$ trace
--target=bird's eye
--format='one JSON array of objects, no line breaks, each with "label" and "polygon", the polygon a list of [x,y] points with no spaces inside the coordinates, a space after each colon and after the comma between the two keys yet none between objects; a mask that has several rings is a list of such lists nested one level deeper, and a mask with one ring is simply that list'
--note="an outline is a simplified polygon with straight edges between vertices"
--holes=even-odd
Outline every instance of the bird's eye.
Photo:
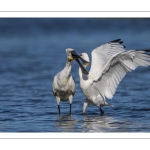
[{"label": "bird's eye", "polygon": [[82,56],[82,54],[79,55]]}]

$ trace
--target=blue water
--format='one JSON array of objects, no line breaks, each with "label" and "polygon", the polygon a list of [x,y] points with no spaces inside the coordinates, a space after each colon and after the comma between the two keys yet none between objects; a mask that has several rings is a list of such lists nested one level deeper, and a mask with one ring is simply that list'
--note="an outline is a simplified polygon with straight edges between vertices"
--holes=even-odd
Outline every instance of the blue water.
[{"label": "blue water", "polygon": [[116,18],[29,18],[0,18],[0,101],[0,132],[150,132],[150,67],[142,68],[138,68],[134,71],[127,74],[118,87],[115,95],[112,100],[108,100],[114,107],[114,109],[110,107],[103,107],[104,115],[100,116],[98,108],[91,106],[87,107],[87,114],[83,116],[82,112],[83,102],[85,98],[79,86],[78,64],[74,61],[71,73],[75,79],[76,87],[76,93],[73,100],[72,109],[72,116],[69,115],[69,102],[61,102],[61,114],[59,117],[58,113],[56,101],[52,93],[52,83],[54,75],[64,67],[66,62],[66,56],[65,49],[70,47],[75,49],[77,53],[86,52],[90,55],[91,51],[98,46],[109,41],[119,38],[123,40],[127,50],[136,49],[150,49],[150,19],[130,18],[131,19],[123,18],[122,19]]}]

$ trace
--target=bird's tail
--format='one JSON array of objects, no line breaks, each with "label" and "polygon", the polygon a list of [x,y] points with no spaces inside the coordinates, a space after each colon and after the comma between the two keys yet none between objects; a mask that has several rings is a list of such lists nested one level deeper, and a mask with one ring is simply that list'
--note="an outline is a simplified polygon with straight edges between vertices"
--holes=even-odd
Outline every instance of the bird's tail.
[{"label": "bird's tail", "polygon": [[114,108],[113,105],[112,105],[108,103],[108,105],[113,108]]},{"label": "bird's tail", "polygon": [[109,106],[113,108],[114,108],[113,105],[107,102],[105,102],[105,105]]}]

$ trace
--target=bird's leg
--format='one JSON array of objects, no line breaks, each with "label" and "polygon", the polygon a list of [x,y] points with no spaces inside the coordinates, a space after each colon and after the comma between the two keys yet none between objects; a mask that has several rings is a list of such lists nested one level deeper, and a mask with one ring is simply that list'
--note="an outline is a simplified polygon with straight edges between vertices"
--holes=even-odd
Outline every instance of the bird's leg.
[{"label": "bird's leg", "polygon": [[72,104],[70,102],[70,115],[71,113],[71,108]]},{"label": "bird's leg", "polygon": [[58,107],[58,112],[60,115],[60,104],[59,106],[60,102],[60,97],[57,97],[56,95],[56,99]]},{"label": "bird's leg", "polygon": [[105,114],[104,113],[104,112],[101,108],[100,106],[99,110],[100,108],[101,115]]},{"label": "bird's leg", "polygon": [[71,109],[73,96],[71,95],[69,96],[70,108],[70,115],[71,113]]},{"label": "bird's leg", "polygon": [[86,114],[86,110],[88,106],[88,104],[87,100],[85,100],[83,106],[83,114]]},{"label": "bird's leg", "polygon": [[72,120],[72,115],[70,113],[70,120]]},{"label": "bird's leg", "polygon": [[58,105],[58,111],[60,115],[60,105]]}]

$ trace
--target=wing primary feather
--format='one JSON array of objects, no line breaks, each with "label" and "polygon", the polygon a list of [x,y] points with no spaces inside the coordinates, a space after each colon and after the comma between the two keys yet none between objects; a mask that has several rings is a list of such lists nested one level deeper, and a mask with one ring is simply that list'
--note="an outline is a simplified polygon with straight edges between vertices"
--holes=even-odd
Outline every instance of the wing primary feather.
[{"label": "wing primary feather", "polygon": [[118,39],[108,42],[109,43],[122,42],[121,39]]}]

